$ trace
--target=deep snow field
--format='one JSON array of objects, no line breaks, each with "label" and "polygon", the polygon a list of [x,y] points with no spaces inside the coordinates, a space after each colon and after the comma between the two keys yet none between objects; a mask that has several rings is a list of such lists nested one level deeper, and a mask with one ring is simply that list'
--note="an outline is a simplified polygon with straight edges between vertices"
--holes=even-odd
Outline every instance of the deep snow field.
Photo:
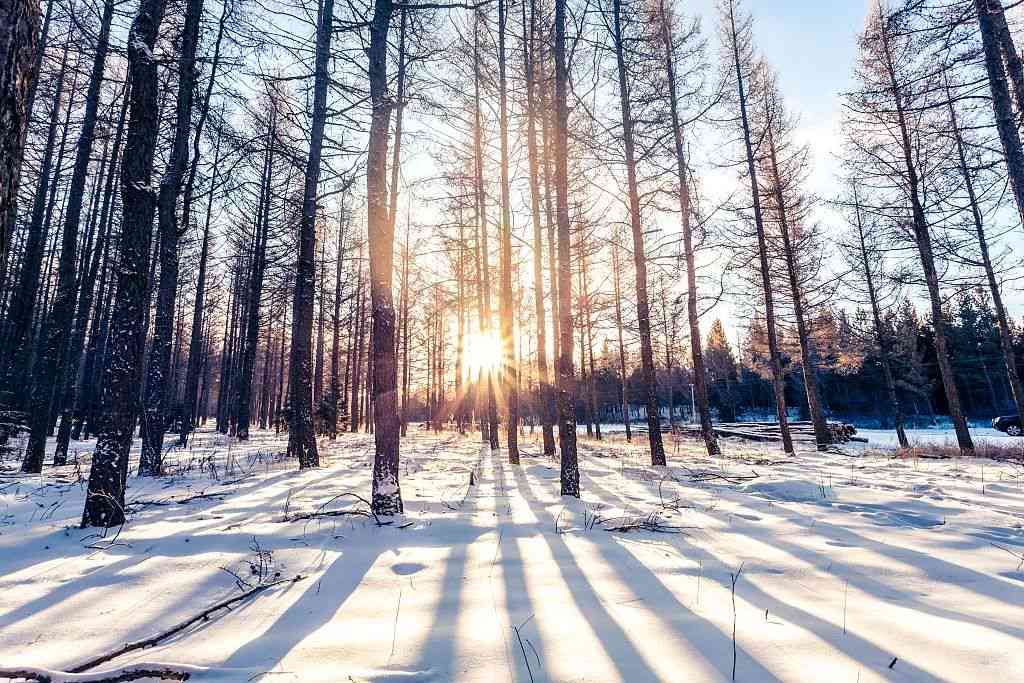
[{"label": "deep snow field", "polygon": [[52,680],[100,680],[103,672],[146,662],[189,673],[191,681],[408,682],[729,681],[750,681],[870,682],[875,681],[1024,681],[1024,465],[986,460],[899,459],[884,451],[847,447],[789,458],[769,447],[725,441],[725,457],[709,460],[696,441],[667,442],[669,468],[650,468],[641,444],[581,442],[582,502],[559,498],[558,462],[541,457],[537,442],[527,435],[521,466],[509,466],[505,454],[481,448],[478,437],[411,431],[401,446],[405,517],[379,520],[348,512],[367,509],[351,492],[368,499],[372,436],[346,434],[320,444],[325,467],[304,472],[282,455],[286,438],[259,432],[244,446],[208,432],[197,434],[188,450],[169,452],[167,477],[129,480],[130,521],[102,538],[79,528],[89,443],[78,443],[80,465],[45,469],[42,476],[19,475],[15,461],[0,462],[0,667],[41,667],[65,671],[130,642],[155,635],[252,585],[283,581],[181,631],[155,647],[132,652],[76,676],[55,675]]}]

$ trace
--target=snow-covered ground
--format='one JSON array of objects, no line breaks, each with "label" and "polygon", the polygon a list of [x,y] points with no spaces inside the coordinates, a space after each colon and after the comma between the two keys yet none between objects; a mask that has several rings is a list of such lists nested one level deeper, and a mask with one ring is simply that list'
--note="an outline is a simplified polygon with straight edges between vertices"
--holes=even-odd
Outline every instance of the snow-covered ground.
[{"label": "snow-covered ground", "polygon": [[[953,446],[957,444],[955,432],[952,428],[932,428],[930,429],[910,429],[906,430],[909,442],[915,446],[940,445],[948,445]],[[991,427],[970,427],[970,433],[975,441],[989,441],[999,445],[1005,445],[1018,444],[1024,446],[1024,437],[1011,437]],[[895,448],[898,444],[897,436],[894,430],[868,429],[857,428],[857,435],[868,439],[871,446]]]},{"label": "snow-covered ground", "polygon": [[31,666],[65,670],[129,642],[159,633],[250,584],[291,579],[192,626],[154,647],[127,654],[95,670],[148,661],[190,665],[192,681],[593,681],[724,681],[747,681],[1024,681],[1024,466],[985,460],[897,459],[874,450],[848,450],[848,454],[803,452],[787,460],[773,448],[727,442],[725,457],[709,460],[693,441],[669,441],[670,468],[649,468],[640,446],[589,442],[581,445],[583,502],[559,497],[558,463],[543,457],[528,438],[521,466],[507,465],[504,451],[491,453],[474,437],[416,432],[403,441],[402,483],[406,514],[381,527],[364,515],[324,516],[329,511],[366,509],[346,492],[368,497],[372,435],[346,435],[322,444],[325,467],[301,472],[280,454],[285,440],[262,432],[247,447],[204,433],[187,452],[171,452],[169,477],[129,480],[130,521],[104,538],[77,527],[85,487],[75,464],[29,478],[7,470],[0,473],[0,667]]}]

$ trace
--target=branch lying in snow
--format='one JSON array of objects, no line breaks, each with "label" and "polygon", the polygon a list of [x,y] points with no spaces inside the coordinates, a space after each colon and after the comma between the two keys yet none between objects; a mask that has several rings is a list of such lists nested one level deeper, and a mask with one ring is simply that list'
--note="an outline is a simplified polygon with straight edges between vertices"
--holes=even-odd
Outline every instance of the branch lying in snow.
[{"label": "branch lying in snow", "polygon": [[[321,505],[314,512],[297,513],[290,516],[286,514],[280,521],[287,522],[316,519],[326,517],[353,516],[362,516],[373,519],[379,527],[391,523],[381,521],[373,511],[370,502],[358,494],[347,492],[334,496]],[[325,508],[333,502],[344,497],[351,497],[366,505],[367,509],[350,508],[339,510],[326,510]]]},{"label": "branch lying in snow", "polygon": [[623,516],[608,518],[598,518],[595,523],[608,532],[626,532],[636,530],[643,530],[664,533],[680,533],[685,529],[689,527],[670,525],[663,522],[657,512],[653,512],[645,516],[635,517]]},{"label": "branch lying in snow", "polygon": [[727,474],[720,472],[709,470],[690,469],[684,466],[679,466],[679,468],[685,471],[686,479],[692,482],[721,481],[732,484],[739,484],[748,482],[759,477],[755,471],[748,474]]},{"label": "branch lying in snow", "polygon": [[136,663],[119,668],[89,673],[75,673],[32,667],[25,667],[13,669],[0,669],[0,679],[31,681],[35,683],[115,683],[145,679],[152,679],[182,681],[188,680],[192,674],[204,672],[205,668],[185,665],[156,663]]},{"label": "branch lying in snow", "polygon": [[163,506],[175,504],[186,504],[196,500],[214,499],[218,500],[228,495],[228,493],[211,493],[201,492],[197,494],[180,498],[171,497],[163,499],[146,500],[146,499],[131,501],[128,507],[139,506]]},{"label": "branch lying in snow", "polygon": [[[306,578],[300,574],[292,578],[269,582],[252,588],[240,594],[226,598],[216,603],[197,614],[154,636],[141,640],[128,643],[118,649],[100,656],[70,669],[71,673],[77,674],[90,670],[130,652],[152,647],[198,622],[205,621],[214,613],[247,599],[269,588],[284,584],[291,584]],[[105,678],[100,680],[107,681],[136,680],[125,678]],[[186,680],[181,678],[176,680]]]}]

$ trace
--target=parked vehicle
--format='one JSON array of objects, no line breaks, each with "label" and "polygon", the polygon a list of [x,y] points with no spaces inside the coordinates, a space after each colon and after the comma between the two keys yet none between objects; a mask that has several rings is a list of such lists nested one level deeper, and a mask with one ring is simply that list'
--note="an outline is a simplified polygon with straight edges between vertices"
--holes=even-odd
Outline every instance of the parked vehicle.
[{"label": "parked vehicle", "polygon": [[1015,415],[1009,416],[1001,416],[992,420],[992,426],[996,429],[1005,433],[1011,436],[1019,436],[1023,433],[1021,423],[1019,417]]}]

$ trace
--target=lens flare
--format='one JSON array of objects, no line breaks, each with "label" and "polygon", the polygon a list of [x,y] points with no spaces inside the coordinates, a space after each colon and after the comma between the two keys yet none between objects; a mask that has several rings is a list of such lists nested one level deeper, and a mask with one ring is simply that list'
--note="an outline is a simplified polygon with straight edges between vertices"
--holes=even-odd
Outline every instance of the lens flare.
[{"label": "lens flare", "polygon": [[470,379],[477,379],[483,374],[496,372],[501,367],[501,344],[497,335],[490,333],[476,333],[468,336],[465,341],[464,372],[465,376]]}]

